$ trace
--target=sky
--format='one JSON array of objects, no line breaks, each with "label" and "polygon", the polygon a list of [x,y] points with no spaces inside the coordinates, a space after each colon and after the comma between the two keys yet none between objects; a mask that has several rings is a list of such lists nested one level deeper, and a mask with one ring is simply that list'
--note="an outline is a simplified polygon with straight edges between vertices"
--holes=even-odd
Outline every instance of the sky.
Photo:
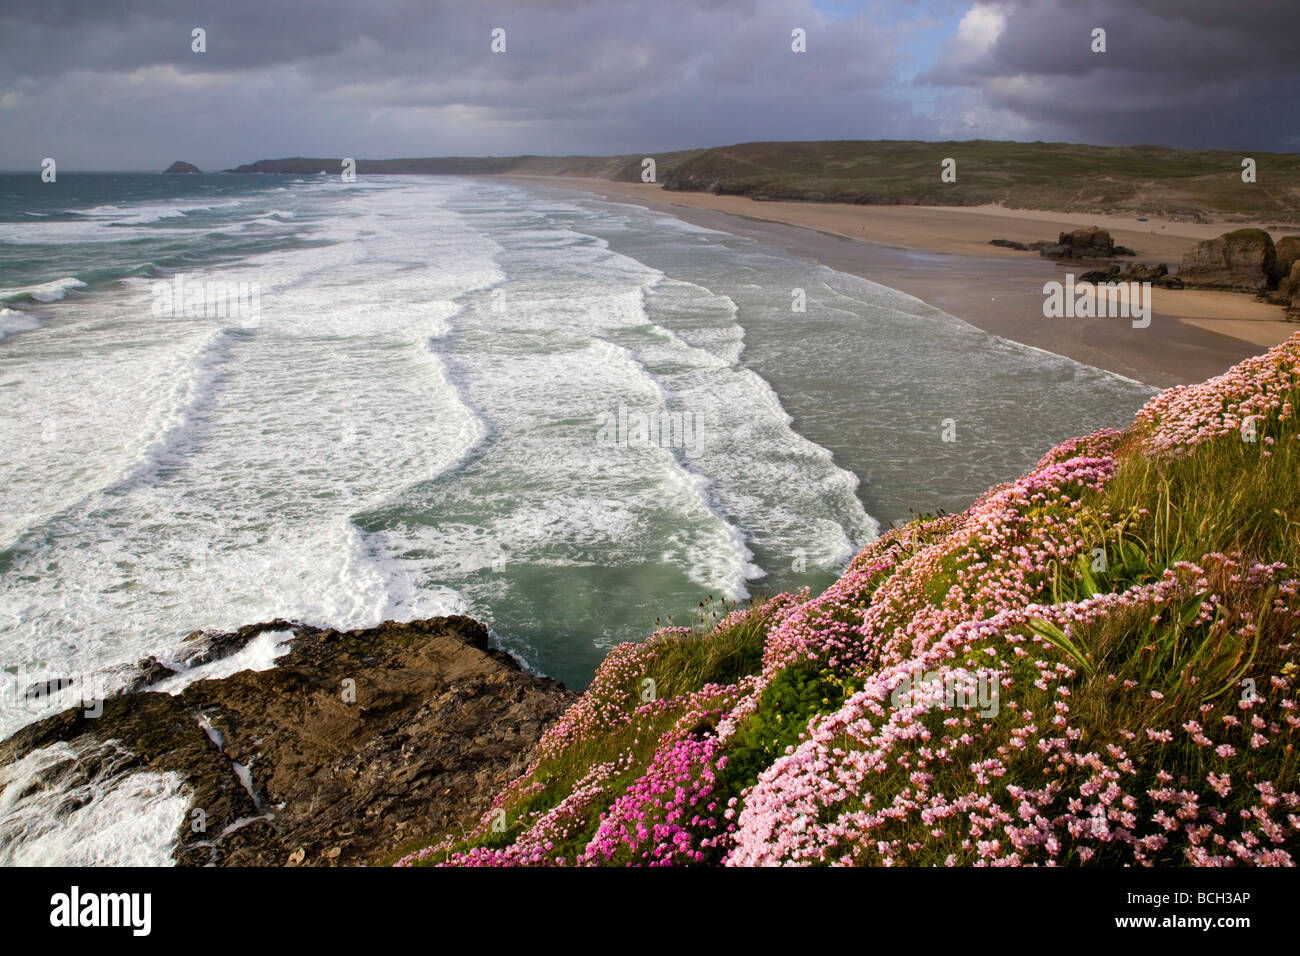
[{"label": "sky", "polygon": [[[826,139],[995,139],[1300,152],[1300,0],[598,0],[2,0],[0,15],[0,169],[35,169],[49,156],[63,169],[160,169],[179,159],[212,171],[259,159],[294,156],[377,158],[458,155],[600,155],[655,152],[750,141]],[[493,52],[493,30],[504,30],[504,52]],[[203,29],[206,51],[195,52],[193,30]],[[795,29],[804,31],[806,51],[793,51]],[[1105,52],[1093,51],[1097,28],[1105,31]]]}]

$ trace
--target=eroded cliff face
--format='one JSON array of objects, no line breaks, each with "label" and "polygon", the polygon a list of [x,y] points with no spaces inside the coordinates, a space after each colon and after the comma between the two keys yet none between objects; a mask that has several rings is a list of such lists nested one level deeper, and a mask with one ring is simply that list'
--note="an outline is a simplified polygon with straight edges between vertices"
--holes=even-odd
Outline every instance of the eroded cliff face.
[{"label": "eroded cliff face", "polygon": [[1256,292],[1263,292],[1270,287],[1276,267],[1276,251],[1270,235],[1262,229],[1240,229],[1211,240],[1200,241],[1184,255],[1178,275],[1187,287]]},{"label": "eroded cliff face", "polygon": [[100,717],[77,706],[23,729],[0,745],[0,767],[41,748],[65,742],[82,758],[50,766],[51,781],[69,774],[88,779],[110,772],[116,777],[145,770],[179,775],[190,798],[189,812],[177,835],[176,862],[191,865],[325,865],[378,863],[408,842],[473,825],[488,808],[493,795],[523,770],[543,730],[577,698],[556,681],[527,674],[505,653],[489,649],[487,629],[471,618],[449,617],[343,632],[276,621],[218,635],[195,635],[195,662],[218,661],[260,639],[289,648],[269,670],[247,670],[178,688],[178,676],[154,660],[142,662],[136,689],[104,701]]}]

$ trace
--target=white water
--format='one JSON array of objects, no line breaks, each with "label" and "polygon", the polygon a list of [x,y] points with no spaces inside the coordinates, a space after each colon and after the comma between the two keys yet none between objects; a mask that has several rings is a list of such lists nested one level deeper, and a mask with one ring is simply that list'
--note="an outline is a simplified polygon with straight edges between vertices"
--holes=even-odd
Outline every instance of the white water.
[{"label": "white water", "polygon": [[[27,687],[71,673],[108,693],[124,684],[141,658],[181,659],[185,634],[283,618],[345,628],[458,612],[488,621],[503,644],[540,670],[581,686],[610,644],[647,635],[655,615],[689,612],[705,593],[733,598],[805,584],[802,569],[831,576],[878,528],[861,499],[860,475],[806,435],[760,368],[789,374],[784,393],[812,426],[824,407],[851,421],[833,402],[874,388],[883,407],[892,389],[904,410],[936,390],[979,379],[992,360],[1018,362],[1017,375],[1069,378],[1050,426],[1066,435],[1081,430],[1070,409],[1090,400],[1120,421],[1140,397],[1093,370],[1000,344],[945,315],[919,317],[891,290],[725,244],[715,233],[625,207],[564,201],[494,182],[394,179],[347,186],[326,179],[283,184],[273,199],[100,204],[77,212],[82,221],[0,223],[0,241],[106,243],[123,234],[192,243],[197,264],[185,281],[256,282],[261,313],[252,319],[154,317],[153,278],[131,277],[88,295],[75,277],[6,288],[39,304],[3,312],[0,397],[0,696],[0,737],[67,704],[30,699]],[[172,776],[126,772],[85,778],[70,747],[28,755],[0,775],[0,862],[165,861],[186,800]],[[699,447],[607,441],[598,424],[621,413],[692,415]],[[194,680],[272,666],[285,649],[284,634],[265,634],[242,653],[174,677],[161,688],[176,694]],[[844,334],[868,337],[807,356],[810,329],[788,314],[791,285],[808,285],[813,303]],[[255,243],[234,262],[205,266],[201,253],[216,236]],[[999,474],[1032,450],[989,439],[977,452]],[[847,447],[897,458],[885,430],[855,432]],[[910,349],[929,382],[893,359],[873,367],[876,353]],[[81,811],[59,815],[72,792],[91,796]],[[917,436],[904,455],[933,446]],[[970,494],[990,483],[975,473]]]},{"label": "white water", "polygon": [[[177,775],[119,769],[129,755],[111,743],[96,748],[94,753],[80,753],[66,743],[29,752],[22,760],[0,768],[0,866],[169,866],[178,831],[187,814],[188,800]],[[98,769],[89,773],[86,765],[93,765]]]}]

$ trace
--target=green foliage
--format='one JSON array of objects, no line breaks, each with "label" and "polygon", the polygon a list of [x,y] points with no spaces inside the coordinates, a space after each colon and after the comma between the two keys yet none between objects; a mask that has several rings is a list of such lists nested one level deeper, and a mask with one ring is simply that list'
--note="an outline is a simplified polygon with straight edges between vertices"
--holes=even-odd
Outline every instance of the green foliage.
[{"label": "green foliage", "polygon": [[759,772],[769,765],[789,747],[795,745],[806,730],[809,719],[815,715],[836,710],[860,686],[850,677],[843,677],[825,668],[815,671],[793,665],[778,672],[764,690],[757,709],[738,728],[728,747],[726,767],[719,777],[717,791],[723,799],[740,795],[743,790],[753,784]]},{"label": "green foliage", "polygon": [[696,691],[710,684],[726,686],[737,682],[743,677],[758,673],[761,668],[763,651],[770,614],[764,606],[757,607],[744,620],[722,629],[716,625],[737,607],[734,603],[722,602],[715,606],[710,602],[701,602],[697,623],[690,635],[664,634],[652,639],[657,650],[644,675],[655,680],[658,697],[669,698]]}]

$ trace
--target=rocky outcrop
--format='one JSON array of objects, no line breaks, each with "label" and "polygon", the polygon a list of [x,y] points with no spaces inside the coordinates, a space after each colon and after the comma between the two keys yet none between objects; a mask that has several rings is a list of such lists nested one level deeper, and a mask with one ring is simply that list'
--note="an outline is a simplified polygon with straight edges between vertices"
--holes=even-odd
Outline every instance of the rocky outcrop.
[{"label": "rocky outcrop", "polygon": [[1039,241],[1028,244],[1028,249],[1038,251],[1042,257],[1054,259],[1105,259],[1121,255],[1134,255],[1133,250],[1120,246],[1116,246],[1108,231],[1097,227],[1085,227],[1069,232],[1061,232],[1056,243]]},{"label": "rocky outcrop", "polygon": [[202,172],[199,168],[189,163],[182,161],[176,161],[163,172],[166,174],[197,174]]},{"label": "rocky outcrop", "polygon": [[1186,287],[1255,292],[1264,292],[1270,287],[1276,268],[1276,251],[1270,235],[1262,229],[1248,228],[1227,233],[1215,239],[1198,242],[1184,255],[1178,275]]},{"label": "rocky outcrop", "polygon": [[1300,261],[1300,237],[1290,236],[1280,239],[1275,245],[1274,285],[1279,285],[1289,277],[1295,262]]},{"label": "rocky outcrop", "polygon": [[1287,317],[1293,320],[1300,321],[1300,258],[1292,263],[1289,275],[1280,281],[1278,291],[1269,297],[1270,301],[1283,306],[1287,313]]},{"label": "rocky outcrop", "polygon": [[1139,263],[1132,263],[1119,274],[1119,281],[1150,281],[1154,282],[1167,276],[1169,271],[1167,266],[1162,263],[1151,265]]},{"label": "rocky outcrop", "polygon": [[1151,282],[1156,283],[1168,276],[1168,267],[1163,264],[1149,265],[1138,263],[1133,263],[1124,268],[1112,262],[1107,268],[1090,271],[1081,275],[1079,281],[1090,282]]},{"label": "rocky outcrop", "polygon": [[[152,659],[140,665],[142,688],[107,700],[98,719],[76,707],[22,729],[0,745],[0,766],[63,740],[92,762],[114,740],[114,773],[144,770],[179,773],[190,796],[190,812],[178,835],[177,863],[196,865],[327,865],[377,863],[415,838],[424,840],[474,824],[489,807],[493,795],[523,770],[541,734],[577,697],[554,681],[525,673],[505,652],[489,649],[487,629],[469,618],[450,617],[343,632],[274,621],[208,640],[208,656],[228,655],[270,632],[283,631],[290,649],[273,668],[194,682],[175,695],[153,689],[170,670]],[[78,764],[77,773],[93,776],[97,768]]]},{"label": "rocky outcrop", "polygon": [[1029,247],[1024,243],[1003,238],[996,238],[989,241],[989,245],[1013,249],[1020,251],[1027,251]]}]

